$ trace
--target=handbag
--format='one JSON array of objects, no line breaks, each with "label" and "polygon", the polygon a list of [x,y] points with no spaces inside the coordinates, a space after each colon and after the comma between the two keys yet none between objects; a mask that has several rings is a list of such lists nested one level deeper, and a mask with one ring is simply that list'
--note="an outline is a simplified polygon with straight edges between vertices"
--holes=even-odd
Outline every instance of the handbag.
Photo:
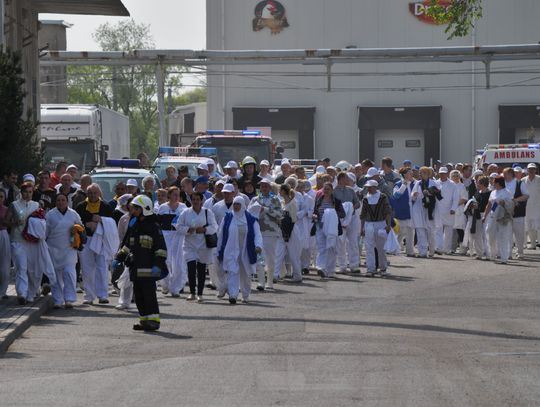
[{"label": "handbag", "polygon": [[[213,233],[215,234],[205,234],[205,240],[207,249],[208,248],[216,248],[218,243],[218,238],[217,233]],[[205,227],[209,226],[208,225],[208,209],[205,209],[206,223]]]},{"label": "handbag", "polygon": [[293,229],[295,224],[292,220],[292,219],[288,211],[284,211],[284,215],[281,221],[280,225],[282,233],[282,236],[285,242],[288,242],[292,234]]}]

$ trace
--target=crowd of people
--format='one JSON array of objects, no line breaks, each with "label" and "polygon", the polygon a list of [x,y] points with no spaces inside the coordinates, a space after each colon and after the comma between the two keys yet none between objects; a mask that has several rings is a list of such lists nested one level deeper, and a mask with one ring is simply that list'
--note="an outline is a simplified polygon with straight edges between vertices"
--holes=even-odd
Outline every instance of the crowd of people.
[{"label": "crowd of people", "polygon": [[77,292],[84,294],[83,304],[108,304],[111,293],[118,294],[117,310],[127,309],[135,302],[141,319],[133,329],[149,331],[159,329],[160,323],[157,290],[178,299],[185,290],[187,301],[202,303],[205,288],[216,289],[218,298],[228,300],[231,305],[249,302],[253,280],[258,291],[271,291],[277,283],[301,284],[304,276],[314,271],[323,279],[335,278],[335,272],[361,273],[361,257],[365,257],[366,276],[388,274],[388,253],[424,258],[445,255],[464,255],[505,264],[511,258],[522,259],[525,247],[536,249],[540,224],[540,177],[533,162],[524,169],[516,165],[506,168],[488,164],[476,169],[470,164],[435,163],[433,167],[419,167],[406,160],[399,167],[388,157],[382,159],[379,169],[369,158],[354,166],[342,160],[333,166],[330,159],[319,160],[313,174],[306,175],[306,169],[282,158],[280,167],[272,169],[268,160],[258,162],[247,156],[241,163],[229,162],[224,168],[225,175],[217,174],[213,159],[199,166],[197,178],[191,179],[185,168],[168,167],[162,185],[154,185],[154,177],[146,177],[139,186],[136,179],[116,183],[114,200],[105,202],[99,185],[87,174],[80,175],[77,166],[59,163],[53,173],[43,169],[37,176],[25,174],[20,185],[18,173],[8,172],[0,185],[0,295],[5,301],[12,264],[15,271],[15,284],[18,302],[22,305],[50,292],[56,307],[72,308],[77,300]]}]

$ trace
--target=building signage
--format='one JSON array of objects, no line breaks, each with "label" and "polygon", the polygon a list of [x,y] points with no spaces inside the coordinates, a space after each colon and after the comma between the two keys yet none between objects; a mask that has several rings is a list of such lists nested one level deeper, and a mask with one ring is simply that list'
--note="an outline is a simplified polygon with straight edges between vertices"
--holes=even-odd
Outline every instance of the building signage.
[{"label": "building signage", "polygon": [[393,148],[393,140],[379,140],[378,143],[378,148]]},{"label": "building signage", "polygon": [[[438,22],[432,17],[426,14],[431,6],[431,0],[426,0],[422,1],[413,2],[409,3],[409,12],[419,20],[426,23],[435,25],[448,23],[450,21]],[[438,1],[438,5],[442,6],[446,8],[450,7],[452,1],[443,0]]]},{"label": "building signage", "polygon": [[265,0],[258,3],[255,8],[255,17],[253,20],[253,31],[257,32],[266,28],[270,29],[272,34],[278,34],[285,28],[289,27],[288,21],[287,21],[285,8],[279,1],[273,0]]}]

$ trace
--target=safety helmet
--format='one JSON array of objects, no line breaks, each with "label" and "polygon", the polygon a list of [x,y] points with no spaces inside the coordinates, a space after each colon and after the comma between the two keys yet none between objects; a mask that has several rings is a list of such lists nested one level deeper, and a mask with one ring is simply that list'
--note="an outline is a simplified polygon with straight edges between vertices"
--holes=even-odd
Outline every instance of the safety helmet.
[{"label": "safety helmet", "polygon": [[348,162],[343,160],[341,161],[340,161],[334,166],[337,168],[341,170],[341,171],[345,171],[349,169],[351,166],[352,165]]},{"label": "safety helmet", "polygon": [[139,207],[143,209],[143,215],[145,216],[149,216],[154,214],[153,209],[153,205],[151,200],[148,196],[144,195],[138,195],[131,201],[131,205],[134,205]]},{"label": "safety helmet", "polygon": [[249,165],[247,164],[252,164],[257,165],[257,163],[254,158],[250,156],[246,156],[243,160],[242,162],[242,166]]}]

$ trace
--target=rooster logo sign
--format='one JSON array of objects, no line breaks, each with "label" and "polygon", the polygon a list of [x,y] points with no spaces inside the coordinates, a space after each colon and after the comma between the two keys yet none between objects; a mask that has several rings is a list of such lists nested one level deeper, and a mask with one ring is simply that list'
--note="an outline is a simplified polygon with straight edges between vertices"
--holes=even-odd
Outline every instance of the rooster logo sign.
[{"label": "rooster logo sign", "polygon": [[285,13],[285,8],[280,2],[273,0],[266,0],[264,1],[260,1],[255,8],[255,17],[253,20],[253,31],[260,31],[265,28],[269,28],[272,34],[278,34],[285,28],[289,26]]}]

